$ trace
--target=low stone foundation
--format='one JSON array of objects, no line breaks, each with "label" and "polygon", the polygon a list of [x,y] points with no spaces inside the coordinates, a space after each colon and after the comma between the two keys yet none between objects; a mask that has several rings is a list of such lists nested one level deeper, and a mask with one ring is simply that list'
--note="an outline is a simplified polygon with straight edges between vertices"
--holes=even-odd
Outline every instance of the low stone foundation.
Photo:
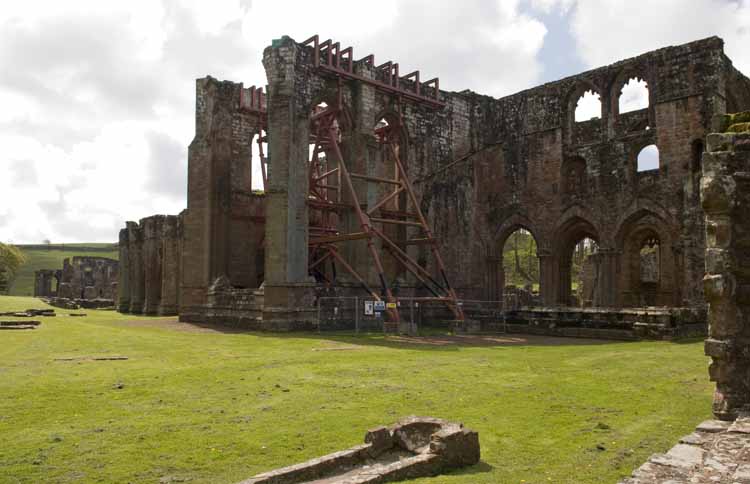
[{"label": "low stone foundation", "polygon": [[[206,323],[260,331],[311,331],[317,329],[317,310],[312,304],[312,297],[305,297],[301,299],[298,308],[292,309],[284,305],[281,309],[267,305],[269,301],[264,287],[257,289],[238,288],[231,286],[228,278],[221,276],[209,287],[207,295],[207,305],[190,308],[182,308],[179,320],[185,322]],[[311,285],[304,285],[305,292],[312,294]]]},{"label": "low stone foundation", "polygon": [[706,421],[699,425],[695,432],[682,438],[679,443],[665,454],[653,454],[645,464],[633,472],[633,476],[624,480],[619,484],[691,483],[717,483],[750,484],[750,419],[742,417],[733,422],[714,420]]},{"label": "low stone foundation", "polygon": [[44,302],[52,306],[65,309],[78,309],[82,308],[89,309],[115,309],[115,301],[111,299],[103,299],[99,298],[93,299],[86,299],[55,297],[57,298],[47,298],[43,299]]},{"label": "low stone foundation", "polygon": [[[707,335],[706,311],[692,308],[637,308],[621,309],[599,308],[525,308],[514,311],[509,311],[506,315],[506,331],[514,333],[629,340],[652,339],[659,340],[703,336]],[[487,330],[498,329],[488,327]]]},{"label": "low stone foundation", "polygon": [[380,483],[438,475],[448,470],[476,464],[480,458],[478,433],[467,429],[460,423],[452,423],[441,419],[420,417],[409,417],[390,427],[381,427],[367,432],[364,444],[302,463],[258,475],[240,484],[294,484],[298,483],[353,484]]}]

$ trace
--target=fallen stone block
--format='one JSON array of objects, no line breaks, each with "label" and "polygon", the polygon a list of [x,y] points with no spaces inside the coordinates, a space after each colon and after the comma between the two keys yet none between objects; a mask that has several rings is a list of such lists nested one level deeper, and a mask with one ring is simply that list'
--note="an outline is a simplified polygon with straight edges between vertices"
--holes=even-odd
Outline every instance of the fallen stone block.
[{"label": "fallen stone block", "polygon": [[27,321],[0,321],[0,330],[18,330],[35,329],[42,323],[39,321],[29,320]]},{"label": "fallen stone block", "polygon": [[324,482],[328,484],[337,484],[355,483],[360,484],[390,482],[438,475],[452,469],[478,464],[480,457],[480,446],[477,432],[464,428],[462,424],[429,417],[408,417],[391,426],[373,429],[365,435],[365,444],[298,464],[261,474],[244,481],[239,484],[291,484],[311,482]]}]

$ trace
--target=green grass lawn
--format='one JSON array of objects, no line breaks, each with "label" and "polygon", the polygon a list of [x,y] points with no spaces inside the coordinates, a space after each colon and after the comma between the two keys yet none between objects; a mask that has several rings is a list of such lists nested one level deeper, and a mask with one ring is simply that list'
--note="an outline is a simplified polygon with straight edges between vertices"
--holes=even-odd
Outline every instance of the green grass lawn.
[{"label": "green grass lawn", "polygon": [[[49,249],[39,246],[31,248],[21,246],[19,247],[27,257],[27,261],[20,269],[8,292],[10,296],[32,296],[34,292],[34,271],[42,269],[62,269],[64,259],[79,256],[107,257],[114,259],[119,259],[119,252],[113,248],[113,244],[85,243],[87,244],[65,244],[64,249],[60,246],[53,246]],[[108,251],[104,250],[92,251],[86,248],[98,248],[103,249],[112,248]]]},{"label": "green grass lawn", "polygon": [[[440,346],[404,343],[378,335],[362,336],[302,334],[282,335],[190,330],[168,318],[132,323],[133,317],[105,311],[89,311],[86,318],[72,318],[62,309],[55,318],[44,318],[39,330],[0,332],[0,483],[145,482],[232,483],[270,469],[288,465],[361,443],[366,429],[413,414],[459,420],[480,433],[482,463],[452,474],[413,483],[614,483],[656,452],[664,452],[710,414],[711,389],[700,342],[607,343],[567,340],[557,345]],[[0,311],[46,306],[31,298],[0,297]],[[127,361],[94,361],[89,358],[108,355],[128,356]]]}]

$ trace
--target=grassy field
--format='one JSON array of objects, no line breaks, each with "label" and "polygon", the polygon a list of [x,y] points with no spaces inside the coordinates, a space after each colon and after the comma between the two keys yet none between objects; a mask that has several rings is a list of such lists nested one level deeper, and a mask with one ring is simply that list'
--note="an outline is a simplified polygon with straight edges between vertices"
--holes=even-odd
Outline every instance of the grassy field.
[{"label": "grassy field", "polygon": [[[27,257],[27,261],[21,268],[18,275],[10,287],[9,295],[18,296],[32,296],[34,289],[34,271],[42,269],[61,269],[65,258],[70,258],[74,256],[91,256],[118,259],[119,255],[113,244],[106,244],[87,243],[83,244],[65,244],[65,246],[53,245],[49,248],[42,246],[25,247],[19,246]],[[87,250],[93,248],[99,250]]]},{"label": "grassy field", "polygon": [[[563,483],[588,484],[614,483],[656,452],[664,452],[710,414],[711,387],[700,342],[603,343],[599,341],[530,339],[514,336],[476,344],[446,344],[438,337],[418,343],[375,335],[363,336],[300,334],[287,336],[223,331],[177,323],[172,319],[142,319],[104,311],[89,311],[86,318],[69,317],[60,309],[56,318],[45,318],[37,331],[0,331],[0,483],[144,482],[232,483],[265,471],[361,443],[365,430],[413,414],[459,420],[480,433],[482,463],[453,474],[415,481],[419,483]],[[31,298],[0,297],[0,312],[45,305]],[[127,361],[93,361],[92,356],[128,356]]]}]

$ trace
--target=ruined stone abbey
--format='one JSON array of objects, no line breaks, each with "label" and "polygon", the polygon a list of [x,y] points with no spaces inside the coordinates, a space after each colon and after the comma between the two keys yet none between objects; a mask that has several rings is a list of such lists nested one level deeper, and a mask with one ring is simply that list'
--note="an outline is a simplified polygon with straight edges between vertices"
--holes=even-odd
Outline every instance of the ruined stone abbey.
[{"label": "ruined stone abbey", "polygon": [[[315,298],[321,294],[361,294],[389,301],[406,296],[444,302],[454,320],[463,318],[457,299],[501,300],[505,284],[501,255],[506,238],[520,227],[534,235],[539,263],[539,301],[546,308],[570,306],[572,293],[571,258],[575,245],[585,238],[596,244],[589,277],[597,282],[587,304],[615,312],[637,307],[704,308],[705,227],[700,198],[701,160],[714,115],[750,109],[750,80],[735,69],[716,37],[651,52],[498,99],[467,91],[440,91],[438,78],[422,81],[418,70],[403,76],[395,62],[378,63],[371,55],[357,60],[353,50],[315,37],[301,43],[284,36],[264,51],[267,90],[207,77],[196,81],[195,137],[189,147],[187,209],[177,216],[155,216],[129,223],[120,233],[119,309],[124,312],[179,315],[182,321],[218,321],[259,329],[284,330],[307,327],[315,318]],[[620,113],[621,91],[631,78],[646,82],[648,107]],[[576,105],[587,91],[601,99],[601,113],[590,120],[575,120]],[[642,149],[655,146],[659,165],[645,170],[637,166]],[[265,191],[253,191],[253,163],[260,164]],[[641,267],[644,246],[654,253],[657,269]]]}]

